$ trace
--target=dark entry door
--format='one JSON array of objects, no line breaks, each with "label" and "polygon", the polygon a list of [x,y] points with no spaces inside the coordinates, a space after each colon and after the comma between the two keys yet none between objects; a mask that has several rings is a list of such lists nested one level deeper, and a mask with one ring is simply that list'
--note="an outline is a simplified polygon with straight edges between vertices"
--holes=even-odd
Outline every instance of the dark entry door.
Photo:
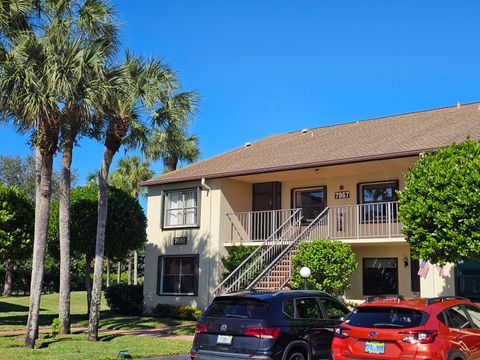
[{"label": "dark entry door", "polygon": [[469,298],[478,301],[480,298],[480,261],[462,261],[456,265],[456,271],[457,279],[456,283],[457,287],[457,295]]},{"label": "dark entry door", "polygon": [[251,222],[252,240],[263,240],[269,237],[276,228],[277,217],[273,215],[272,210],[277,210],[281,209],[281,182],[268,182],[266,183],[259,183],[253,184],[252,195],[253,193],[253,201],[252,208],[255,213],[252,216]]}]

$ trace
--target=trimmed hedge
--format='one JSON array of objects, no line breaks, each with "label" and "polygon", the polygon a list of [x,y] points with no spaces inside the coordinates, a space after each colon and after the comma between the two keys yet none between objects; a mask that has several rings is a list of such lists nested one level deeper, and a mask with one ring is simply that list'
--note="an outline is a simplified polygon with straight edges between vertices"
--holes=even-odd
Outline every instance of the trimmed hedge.
[{"label": "trimmed hedge", "polygon": [[111,310],[120,314],[131,315],[141,315],[143,308],[143,285],[130,285],[121,284],[117,285],[112,285],[105,289],[105,295],[107,303]]},{"label": "trimmed hedge", "polygon": [[158,304],[152,311],[153,315],[162,318],[168,318],[186,320],[197,320],[201,316],[202,312],[201,310],[193,306],[181,305]]}]

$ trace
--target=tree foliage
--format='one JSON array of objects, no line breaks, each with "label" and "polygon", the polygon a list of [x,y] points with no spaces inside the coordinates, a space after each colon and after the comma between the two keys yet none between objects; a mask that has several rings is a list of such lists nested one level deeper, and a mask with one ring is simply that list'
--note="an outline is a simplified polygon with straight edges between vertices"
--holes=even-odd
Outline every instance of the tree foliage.
[{"label": "tree foliage", "polygon": [[[108,258],[115,261],[124,259],[127,255],[128,251],[142,248],[146,240],[146,218],[138,201],[127,193],[113,187],[108,187],[108,207],[109,215],[107,220],[105,242],[105,253]],[[92,259],[95,255],[98,201],[98,187],[93,183],[88,183],[87,185],[73,189],[71,193],[71,245],[73,254],[78,257],[84,255]],[[59,231],[58,208],[58,202],[53,202],[52,207],[49,235],[49,246],[52,253],[58,257],[58,235]]]},{"label": "tree foliage", "polygon": [[351,276],[355,271],[358,265],[356,261],[355,256],[350,245],[339,241],[325,239],[321,239],[310,242],[303,242],[299,244],[299,251],[292,259],[293,272],[292,287],[298,289],[304,287],[304,281],[300,274],[300,269],[305,266],[310,267],[312,275],[307,280],[308,288],[323,291],[333,295],[342,294],[351,287],[349,280]]},{"label": "tree foliage", "polygon": [[33,238],[34,210],[33,204],[26,192],[12,186],[6,186],[0,185],[0,263],[8,259],[15,260],[21,260],[29,257]]},{"label": "tree foliage", "polygon": [[146,189],[143,187],[139,187],[139,182],[148,180],[155,174],[150,167],[150,161],[143,161],[139,156],[127,156],[118,161],[117,169],[110,174],[109,181],[110,184],[115,187],[123,190],[136,198],[140,195],[144,194]]},{"label": "tree foliage", "polygon": [[406,185],[404,190],[399,192],[400,200],[399,217],[404,226],[403,231],[411,247],[413,257],[439,264],[464,260],[480,260],[480,143],[469,139],[463,143],[438,150],[433,153],[420,156],[417,162],[406,174]]}]

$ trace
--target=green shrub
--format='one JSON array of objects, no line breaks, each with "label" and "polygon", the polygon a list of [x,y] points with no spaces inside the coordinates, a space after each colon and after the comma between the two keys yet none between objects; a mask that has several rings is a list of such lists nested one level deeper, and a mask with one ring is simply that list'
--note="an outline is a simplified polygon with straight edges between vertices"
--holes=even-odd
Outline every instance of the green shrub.
[{"label": "green shrub", "polygon": [[355,271],[358,265],[356,261],[355,256],[350,245],[342,242],[326,239],[322,239],[309,242],[302,242],[299,246],[299,251],[292,259],[293,270],[292,287],[297,289],[304,288],[304,280],[300,275],[300,269],[305,266],[310,267],[312,275],[307,280],[307,284],[309,289],[321,290],[333,295],[342,294],[351,287],[349,280],[351,276]]},{"label": "green shrub", "polygon": [[162,318],[167,318],[187,320],[197,320],[202,314],[201,310],[195,307],[186,305],[176,305],[162,304],[158,304],[153,310],[153,315]]},{"label": "green shrub", "polygon": [[119,285],[112,285],[105,290],[105,295],[107,303],[111,310],[120,314],[131,315],[139,315],[142,313],[143,305],[143,285],[127,285],[121,284]]},{"label": "green shrub", "polygon": [[221,259],[224,270],[222,274],[222,280],[224,279],[242,263],[255,249],[255,247],[251,247],[240,244],[240,245],[233,246],[228,249],[228,254]]}]

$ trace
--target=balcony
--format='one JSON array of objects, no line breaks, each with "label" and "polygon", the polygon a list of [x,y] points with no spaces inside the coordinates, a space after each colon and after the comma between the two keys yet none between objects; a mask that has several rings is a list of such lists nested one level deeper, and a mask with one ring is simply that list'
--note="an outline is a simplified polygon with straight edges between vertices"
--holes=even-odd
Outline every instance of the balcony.
[{"label": "balcony", "polygon": [[[399,221],[398,216],[399,202],[385,202],[381,203],[363,204],[327,207],[323,224],[316,229],[319,238],[327,237],[331,239],[346,240],[402,237],[402,225]],[[282,209],[282,210],[247,212],[233,213],[227,214],[229,225],[229,235],[226,242],[231,244],[263,242],[270,237],[280,235],[275,231],[286,223],[298,209]],[[306,221],[301,227],[309,226]]]}]

